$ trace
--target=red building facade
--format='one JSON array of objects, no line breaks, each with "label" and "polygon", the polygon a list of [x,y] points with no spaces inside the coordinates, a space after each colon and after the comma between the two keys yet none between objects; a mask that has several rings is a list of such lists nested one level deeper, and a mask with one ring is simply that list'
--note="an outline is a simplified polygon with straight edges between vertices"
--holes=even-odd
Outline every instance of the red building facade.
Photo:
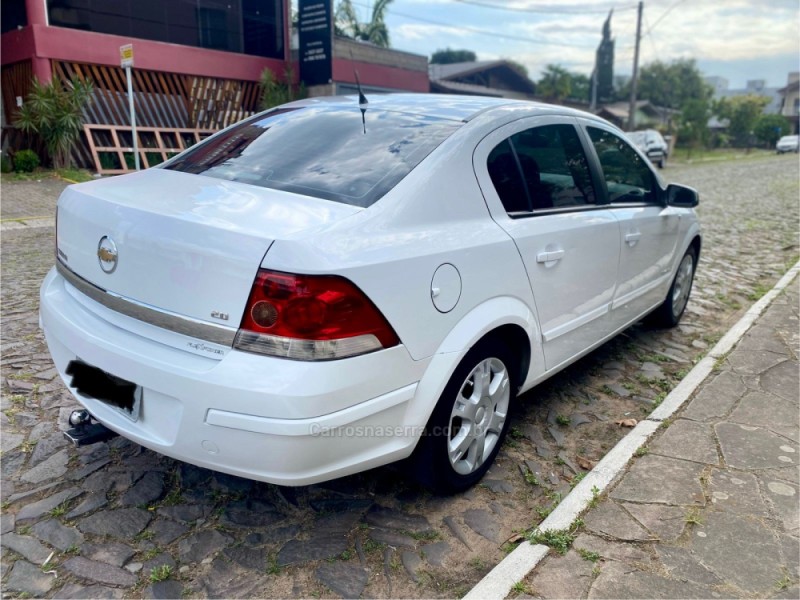
[{"label": "red building facade", "polygon": [[[258,82],[264,69],[270,69],[280,81],[288,71],[297,75],[297,64],[291,59],[290,0],[3,0],[0,44],[2,69],[3,125],[8,126],[19,103],[28,95],[32,76],[47,82],[55,75],[64,80],[74,77],[91,80],[95,89],[92,105],[86,110],[89,125],[129,127],[125,75],[120,66],[120,46],[132,43],[134,51],[133,85],[138,125],[144,128],[213,131],[237,121],[258,110],[260,92]],[[310,92],[319,94],[346,91],[357,68],[363,85],[382,90],[428,91],[427,62],[423,72],[418,56],[365,47],[362,52],[348,50],[348,58],[334,55],[332,83]],[[83,149],[83,164],[92,161],[88,149]]]}]

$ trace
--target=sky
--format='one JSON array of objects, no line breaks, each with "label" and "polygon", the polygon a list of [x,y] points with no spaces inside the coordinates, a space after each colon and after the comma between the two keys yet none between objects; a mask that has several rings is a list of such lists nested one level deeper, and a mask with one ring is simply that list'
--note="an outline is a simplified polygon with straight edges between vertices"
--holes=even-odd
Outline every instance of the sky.
[{"label": "sky", "polygon": [[[550,62],[587,75],[592,71],[595,50],[601,39],[602,25],[610,9],[614,9],[611,24],[612,37],[616,40],[614,75],[630,75],[632,71],[636,25],[636,3],[625,0],[610,2],[606,0],[395,0],[388,6],[387,19],[392,47],[429,56],[435,50],[446,47],[474,50],[480,60],[511,58],[525,65],[534,81]],[[769,87],[784,87],[789,71],[800,71],[800,2],[796,0],[645,0],[643,14],[640,65],[658,60],[667,61],[682,58],[694,58],[704,75],[729,79],[730,89],[742,88],[749,79],[765,79]],[[352,0],[362,20],[368,21],[373,0]]]}]

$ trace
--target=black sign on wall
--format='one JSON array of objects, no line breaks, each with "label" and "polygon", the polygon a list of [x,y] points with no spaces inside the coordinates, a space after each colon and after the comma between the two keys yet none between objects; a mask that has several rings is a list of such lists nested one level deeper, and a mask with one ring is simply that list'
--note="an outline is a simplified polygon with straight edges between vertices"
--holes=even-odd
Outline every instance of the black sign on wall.
[{"label": "black sign on wall", "polygon": [[300,79],[308,86],[324,84],[329,83],[332,77],[332,45],[333,33],[332,10],[332,0],[299,0],[298,6],[299,16],[299,49]]}]

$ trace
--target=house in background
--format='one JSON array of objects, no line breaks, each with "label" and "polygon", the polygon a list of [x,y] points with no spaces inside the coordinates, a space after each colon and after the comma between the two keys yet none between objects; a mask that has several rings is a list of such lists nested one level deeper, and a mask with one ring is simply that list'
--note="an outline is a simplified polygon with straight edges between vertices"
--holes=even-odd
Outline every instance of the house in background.
[{"label": "house in background", "polygon": [[[101,173],[130,171],[133,155],[125,71],[120,67],[120,46],[132,43],[134,52],[133,83],[140,152],[145,167],[217,130],[252,114],[259,109],[261,73],[267,68],[281,81],[290,66],[296,79],[299,69],[290,49],[290,0],[2,0],[0,59],[2,66],[2,103],[3,147],[19,148],[19,131],[8,127],[18,106],[30,93],[32,76],[46,82],[55,75],[65,81],[74,76],[94,82],[93,100],[85,112],[86,136],[73,155],[80,166],[97,168]],[[428,91],[427,58],[337,39],[332,55],[332,84],[320,93],[348,92],[354,87],[356,70],[363,86],[383,90]]]},{"label": "house in background", "polygon": [[778,90],[781,100],[779,113],[788,119],[791,124],[791,133],[796,134],[800,133],[800,72],[792,72],[788,74],[786,86]]},{"label": "house in background", "polygon": [[[635,121],[637,130],[648,129],[657,129],[661,131],[670,131],[680,111],[655,105],[648,100],[638,100],[636,104],[636,110]],[[625,131],[628,127],[630,106],[628,101],[621,101],[600,106],[595,114],[609,121]]]},{"label": "house in background", "polygon": [[429,64],[430,91],[434,93],[472,95],[479,95],[506,98],[532,100],[535,92],[535,84],[511,62],[502,60],[454,63],[450,64]]}]

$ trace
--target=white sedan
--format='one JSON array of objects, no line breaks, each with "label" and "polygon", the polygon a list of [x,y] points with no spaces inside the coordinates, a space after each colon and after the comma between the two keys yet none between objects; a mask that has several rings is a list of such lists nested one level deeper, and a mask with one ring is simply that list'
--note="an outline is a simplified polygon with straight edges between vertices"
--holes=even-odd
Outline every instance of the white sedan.
[{"label": "white sedan", "polygon": [[224,130],[155,169],[68,187],[57,203],[57,261],[41,287],[41,323],[56,367],[75,397],[98,423],[148,448],[186,462],[235,475],[285,485],[307,485],[404,459],[421,481],[440,491],[462,490],[480,480],[501,447],[517,397],[646,316],[665,327],[677,324],[686,307],[701,246],[694,189],[665,183],[619,129],[591,115],[561,107],[500,99],[435,95],[385,95],[360,104],[352,97],[303,100],[270,110]]}]

